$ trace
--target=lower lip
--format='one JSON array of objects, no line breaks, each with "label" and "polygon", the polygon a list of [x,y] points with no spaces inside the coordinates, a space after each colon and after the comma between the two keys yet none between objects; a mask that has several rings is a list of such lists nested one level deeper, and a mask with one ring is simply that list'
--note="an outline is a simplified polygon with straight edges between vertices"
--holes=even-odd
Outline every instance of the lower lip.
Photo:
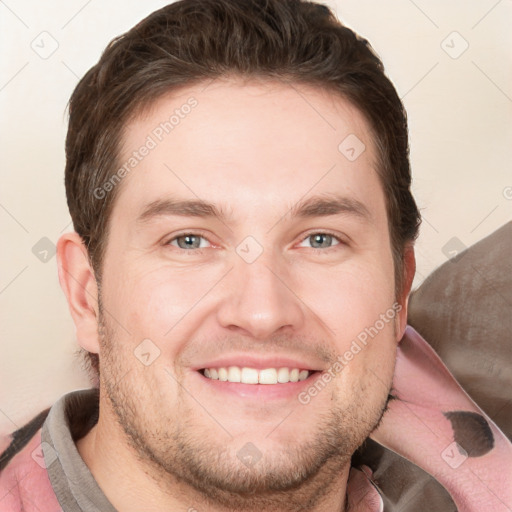
[{"label": "lower lip", "polygon": [[320,371],[310,374],[308,378],[302,381],[285,383],[269,384],[252,384],[236,383],[211,379],[204,376],[198,371],[195,372],[203,382],[217,392],[224,392],[244,398],[259,398],[267,400],[296,398],[300,392],[312,385],[322,375]]}]

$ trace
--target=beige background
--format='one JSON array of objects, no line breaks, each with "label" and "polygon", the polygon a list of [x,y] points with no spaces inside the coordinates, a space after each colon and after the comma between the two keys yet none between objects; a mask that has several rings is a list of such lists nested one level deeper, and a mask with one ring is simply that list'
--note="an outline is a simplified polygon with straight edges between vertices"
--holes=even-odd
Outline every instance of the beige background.
[{"label": "beige background", "polygon": [[[53,0],[48,2],[7,0],[0,2],[0,43],[3,50],[0,65],[0,158],[0,224],[2,243],[0,266],[0,432],[12,431],[67,391],[89,385],[73,356],[77,348],[73,324],[57,280],[56,260],[49,252],[46,263],[35,256],[71,227],[65,199],[63,180],[67,101],[79,78],[95,63],[108,42],[154,10],[166,4],[162,1]],[[446,261],[449,248],[473,244],[512,218],[512,135],[511,0],[450,1],[396,0],[391,1],[329,0],[341,19],[370,41],[383,60],[409,113],[414,190],[424,220],[417,246],[418,273],[415,282],[416,287],[436,267]]]}]

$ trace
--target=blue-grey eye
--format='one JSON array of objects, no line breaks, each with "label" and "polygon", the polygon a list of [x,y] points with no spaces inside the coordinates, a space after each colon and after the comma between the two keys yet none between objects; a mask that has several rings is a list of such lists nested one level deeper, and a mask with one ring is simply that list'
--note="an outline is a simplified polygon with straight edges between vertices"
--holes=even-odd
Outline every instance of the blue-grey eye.
[{"label": "blue-grey eye", "polygon": [[173,245],[185,250],[190,249],[197,249],[205,247],[205,244],[201,245],[201,240],[205,240],[203,236],[191,234],[186,234],[184,235],[180,235],[176,237],[169,241],[169,245]]},{"label": "blue-grey eye", "polygon": [[329,248],[336,245],[340,243],[339,239],[333,235],[326,233],[322,233],[318,232],[320,233],[315,233],[308,236],[303,241],[309,240],[312,248],[316,249]]}]

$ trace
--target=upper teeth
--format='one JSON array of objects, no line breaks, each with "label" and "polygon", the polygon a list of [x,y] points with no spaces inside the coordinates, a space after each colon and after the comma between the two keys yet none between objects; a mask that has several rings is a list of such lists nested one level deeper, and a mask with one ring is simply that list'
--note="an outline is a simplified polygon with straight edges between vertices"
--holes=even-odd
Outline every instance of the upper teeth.
[{"label": "upper teeth", "polygon": [[216,380],[232,382],[238,382],[248,384],[270,384],[294,382],[306,380],[310,373],[308,370],[290,369],[285,367],[277,369],[275,368],[269,368],[260,370],[246,367],[241,368],[236,366],[229,366],[231,367],[209,368],[204,369],[204,375],[208,378]]}]

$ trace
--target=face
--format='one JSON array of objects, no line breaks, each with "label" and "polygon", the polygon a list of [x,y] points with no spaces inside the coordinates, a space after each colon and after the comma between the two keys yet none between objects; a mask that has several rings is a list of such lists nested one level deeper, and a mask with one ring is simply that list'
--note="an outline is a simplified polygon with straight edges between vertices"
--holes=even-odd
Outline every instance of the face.
[{"label": "face", "polygon": [[284,491],[295,488],[319,475],[337,477],[382,416],[391,384],[396,350],[394,275],[384,196],[375,168],[376,154],[369,127],[359,112],[344,100],[319,89],[266,82],[242,83],[224,80],[186,89],[157,101],[148,112],[127,126],[120,161],[129,165],[112,212],[101,285],[100,365],[101,384],[107,396],[104,413],[118,419],[128,440],[151,470],[187,483],[199,491],[233,503],[231,493]]}]

